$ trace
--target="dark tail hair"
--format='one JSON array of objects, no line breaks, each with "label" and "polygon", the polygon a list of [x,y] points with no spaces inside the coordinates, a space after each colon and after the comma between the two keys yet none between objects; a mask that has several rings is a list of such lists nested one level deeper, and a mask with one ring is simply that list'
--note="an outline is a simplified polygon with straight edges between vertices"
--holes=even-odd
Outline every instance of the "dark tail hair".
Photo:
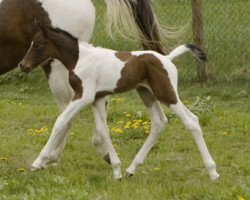
[{"label": "dark tail hair", "polygon": [[207,56],[205,52],[203,50],[196,46],[192,44],[184,44],[186,45],[181,45],[176,48],[172,51],[171,51],[169,55],[166,56],[171,60],[175,59],[177,57],[182,54],[187,52],[191,52],[194,56],[201,60],[205,62],[207,62]]},{"label": "dark tail hair", "polygon": [[154,12],[151,5],[150,4],[149,0],[137,0],[136,2],[132,0],[130,0],[126,3],[129,3],[131,8],[132,8],[132,12],[136,23],[140,30],[140,31],[145,39],[143,42],[143,45],[144,49],[153,50],[158,52],[162,54],[165,54],[163,45],[162,44],[158,28],[155,17]]},{"label": "dark tail hair", "polygon": [[170,52],[168,48],[164,47],[162,38],[166,39],[171,38],[176,38],[177,35],[180,35],[180,32],[176,31],[172,28],[168,30],[160,25],[155,15],[153,8],[151,4],[151,0],[105,0],[107,7],[107,26],[109,34],[112,36],[113,30],[114,29],[124,37],[129,38],[133,38],[142,42],[144,49],[153,50],[163,54]]}]

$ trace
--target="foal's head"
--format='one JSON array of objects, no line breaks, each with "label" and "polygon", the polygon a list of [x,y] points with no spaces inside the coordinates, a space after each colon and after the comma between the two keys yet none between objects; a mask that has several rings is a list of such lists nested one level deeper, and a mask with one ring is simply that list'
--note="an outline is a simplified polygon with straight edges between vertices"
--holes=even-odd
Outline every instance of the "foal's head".
[{"label": "foal's head", "polygon": [[[20,67],[23,72],[28,73],[35,68],[51,59],[57,59],[61,61],[65,65],[70,65],[68,64],[76,62],[78,54],[78,50],[77,39],[72,36],[66,32],[60,29],[56,28],[48,27],[41,23],[37,23],[38,31],[34,36],[30,47],[28,51],[22,60],[19,64]],[[77,56],[74,56],[75,53]]]}]

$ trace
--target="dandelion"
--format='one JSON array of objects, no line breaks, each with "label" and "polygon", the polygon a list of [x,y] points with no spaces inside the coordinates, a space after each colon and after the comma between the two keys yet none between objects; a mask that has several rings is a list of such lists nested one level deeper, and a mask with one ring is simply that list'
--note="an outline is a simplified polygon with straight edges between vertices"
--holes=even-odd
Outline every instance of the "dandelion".
[{"label": "dandelion", "polygon": [[228,132],[225,131],[221,134],[225,135],[228,135]]},{"label": "dandelion", "polygon": [[127,117],[131,117],[131,114],[127,112],[122,113]]},{"label": "dandelion", "polygon": [[117,127],[113,127],[111,130],[111,132],[118,133],[119,134],[123,133],[123,130],[121,128]]},{"label": "dandelion", "polygon": [[71,135],[76,135],[76,133],[75,132],[71,132],[70,136]]},{"label": "dandelion", "polygon": [[0,160],[3,161],[8,161],[8,158],[6,157],[0,157]]},{"label": "dandelion", "polygon": [[29,129],[28,130],[28,134],[33,136],[37,136],[41,134],[46,133],[48,130],[47,126],[43,126],[42,128],[38,129],[31,129],[33,128]]},{"label": "dandelion", "polygon": [[111,100],[112,102],[116,102],[119,103],[124,102],[125,99],[123,98],[112,98]]},{"label": "dandelion", "polygon": [[161,171],[160,167],[156,167],[152,170],[155,172],[160,172]]},{"label": "dandelion", "polygon": [[132,122],[130,121],[126,122],[126,123],[124,127],[126,129],[132,128],[131,127]]},{"label": "dandelion", "polygon": [[238,196],[238,200],[244,200],[246,199],[241,196]]},{"label": "dandelion", "polygon": [[185,100],[183,101],[185,105],[189,105],[189,101],[187,100]]},{"label": "dandelion", "polygon": [[131,127],[131,126],[127,124],[123,127],[126,129],[132,128]]},{"label": "dandelion", "polygon": [[22,172],[26,172],[26,169],[24,168],[19,168],[17,171],[17,172],[22,173]]},{"label": "dandelion", "polygon": [[123,124],[125,122],[121,121],[118,121],[117,124]]}]

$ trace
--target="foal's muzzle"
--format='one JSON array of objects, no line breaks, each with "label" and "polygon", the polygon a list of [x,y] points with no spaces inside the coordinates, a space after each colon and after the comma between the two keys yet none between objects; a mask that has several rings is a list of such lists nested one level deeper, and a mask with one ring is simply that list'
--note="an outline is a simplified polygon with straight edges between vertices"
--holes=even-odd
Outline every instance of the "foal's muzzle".
[{"label": "foal's muzzle", "polygon": [[25,66],[24,63],[23,65],[21,61],[19,64],[19,66],[22,72],[26,73],[27,75],[32,69],[32,68],[28,66]]}]

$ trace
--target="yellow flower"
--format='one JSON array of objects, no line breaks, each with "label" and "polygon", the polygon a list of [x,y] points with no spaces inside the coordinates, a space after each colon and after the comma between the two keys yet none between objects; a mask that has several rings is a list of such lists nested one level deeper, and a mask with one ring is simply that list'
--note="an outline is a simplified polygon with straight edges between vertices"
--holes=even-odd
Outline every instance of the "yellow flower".
[{"label": "yellow flower", "polygon": [[126,124],[124,127],[125,129],[129,129],[130,127],[130,125]]},{"label": "yellow flower", "polygon": [[160,167],[156,167],[153,169],[154,170],[152,171],[159,172],[161,171]]},{"label": "yellow flower", "polygon": [[69,135],[77,135],[75,134],[77,133],[73,132]]},{"label": "yellow flower", "polygon": [[124,132],[123,131],[121,128],[117,127],[113,127],[111,130],[112,132],[120,134]]},{"label": "yellow flower", "polygon": [[24,172],[27,170],[25,168],[20,168],[17,170],[19,173]]},{"label": "yellow flower", "polygon": [[246,199],[241,196],[238,196],[238,200],[244,200]]},{"label": "yellow flower", "polygon": [[225,135],[228,135],[228,132],[225,131],[221,134]]},{"label": "yellow flower", "polygon": [[123,130],[119,128],[118,127],[115,131],[115,132],[120,134],[123,133]]},{"label": "yellow flower", "polygon": [[140,127],[138,126],[132,126],[133,129],[138,129]]},{"label": "yellow flower", "polygon": [[44,132],[48,131],[48,128],[45,126],[44,125],[41,129],[42,132]]},{"label": "yellow flower", "polygon": [[185,105],[189,105],[189,101],[187,100],[185,100],[183,101]]},{"label": "yellow flower", "polygon": [[118,98],[117,101],[119,103],[124,101],[124,98]]},{"label": "yellow flower", "polygon": [[117,124],[123,124],[125,122],[121,121],[118,121]]},{"label": "yellow flower", "polygon": [[0,160],[3,161],[7,161],[9,159],[5,157],[0,157]]},{"label": "yellow flower", "polygon": [[124,116],[128,117],[131,117],[131,114],[128,113]]}]

